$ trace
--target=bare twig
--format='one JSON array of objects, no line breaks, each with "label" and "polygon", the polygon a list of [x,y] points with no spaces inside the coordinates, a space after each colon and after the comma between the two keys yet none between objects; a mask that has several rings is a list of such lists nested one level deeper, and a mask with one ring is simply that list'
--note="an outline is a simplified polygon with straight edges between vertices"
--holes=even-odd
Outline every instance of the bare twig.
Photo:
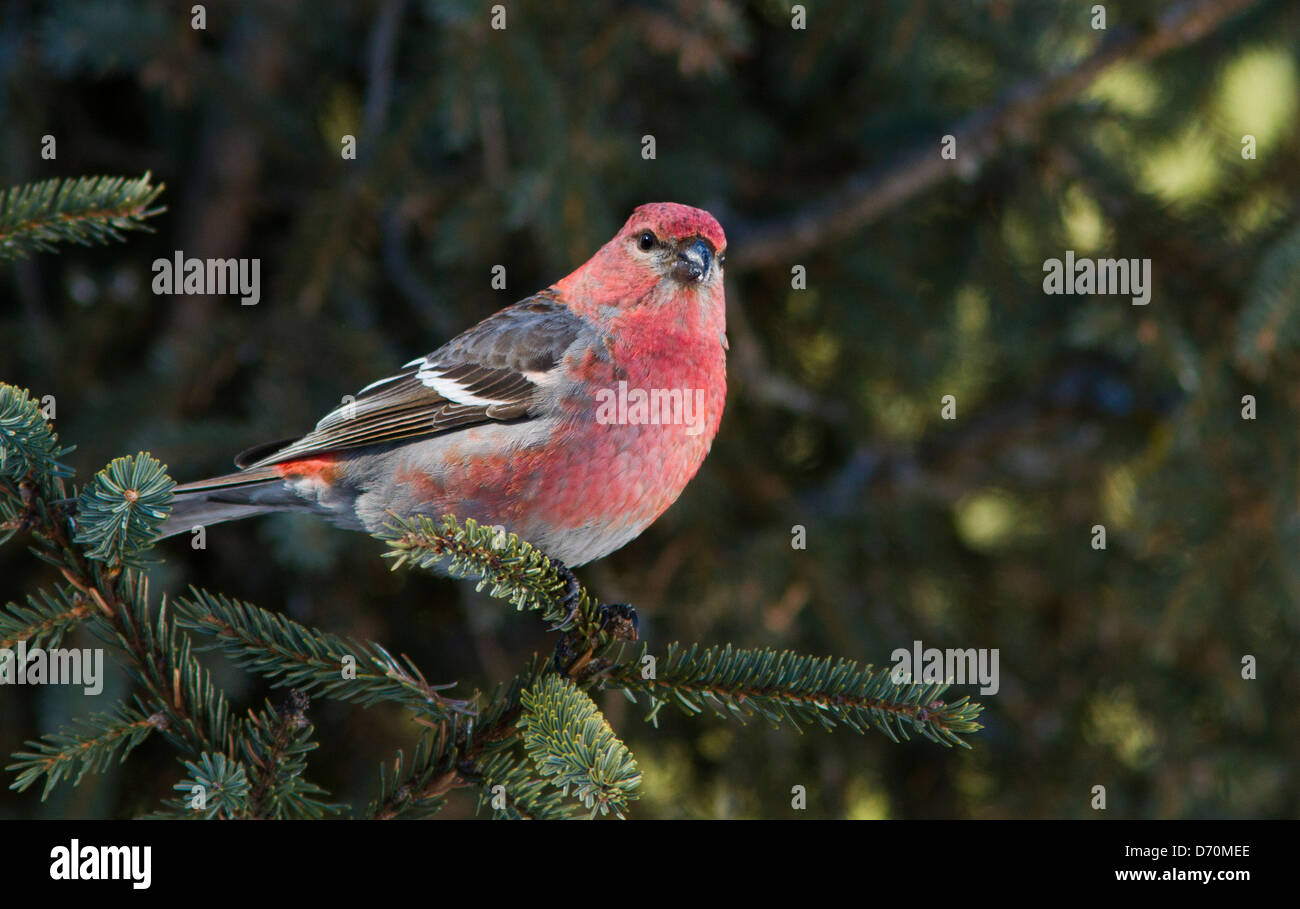
[{"label": "bare twig", "polygon": [[1105,72],[1120,62],[1146,60],[1198,41],[1259,0],[1187,0],[1171,5],[1149,29],[1117,28],[1097,51],[1076,65],[1041,80],[1016,85],[998,103],[971,116],[949,132],[956,138],[957,160],[940,158],[937,141],[886,167],[857,174],[835,192],[791,216],[747,229],[741,224],[729,255],[732,272],[788,263],[796,255],[872,223],[887,212],[955,175],[969,176],[1008,143],[1029,137],[1047,114],[1077,98]]}]

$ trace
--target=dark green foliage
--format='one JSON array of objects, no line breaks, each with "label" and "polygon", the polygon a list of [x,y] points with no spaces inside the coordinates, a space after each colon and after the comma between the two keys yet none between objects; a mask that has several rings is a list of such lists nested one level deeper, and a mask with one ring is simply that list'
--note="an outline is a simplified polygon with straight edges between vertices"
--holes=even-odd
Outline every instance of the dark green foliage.
[{"label": "dark green foliage", "polygon": [[[520,758],[508,752],[501,752],[484,762],[480,769],[482,781],[478,809],[489,808],[497,819],[567,820],[579,817],[579,807],[568,797],[568,793],[557,789],[550,780],[538,777],[536,765],[528,758]],[[500,808],[493,808],[494,795],[499,792],[502,796]]]},{"label": "dark green foliage", "polygon": [[384,701],[401,703],[417,711],[438,717],[464,709],[464,703],[444,698],[437,692],[455,686],[430,684],[407,658],[398,661],[378,644],[352,641],[302,626],[284,616],[193,588],[192,595],[173,601],[180,627],[216,638],[210,649],[220,649],[238,665],[274,680],[277,686],[290,686],[305,693],[351,701],[367,706]]},{"label": "dark green foliage", "polygon": [[[802,736],[771,701],[742,726],[725,699],[655,709],[643,685],[628,704],[619,683],[640,684],[639,646],[587,639],[588,610],[573,641],[599,670],[581,681],[645,773],[632,817],[1091,817],[1090,787],[1107,785],[1109,818],[1300,817],[1300,674],[1294,671],[1300,634],[1300,380],[1294,238],[1300,221],[1300,5],[1290,0],[1134,0],[1106,6],[1107,29],[1093,30],[1091,2],[806,2],[807,29],[791,29],[790,4],[755,0],[511,1],[506,31],[490,29],[489,3],[207,4],[208,31],[191,29],[188,6],[156,1],[19,0],[0,28],[0,172],[6,185],[149,170],[167,185],[167,211],[125,243],[26,256],[0,266],[0,379],[58,398],[58,437],[75,442],[81,480],[117,456],[147,449],[185,481],[223,472],[241,448],[305,431],[342,399],[500,308],[561,278],[609,238],[636,204],[667,199],[708,207],[727,231],[728,397],[721,432],[685,495],[635,542],[579,572],[595,594],[634,603],[661,678],[668,641],[733,644],[733,660],[783,650],[882,670],[897,646],[999,648],[1003,681],[995,696],[958,686],[939,696],[950,707],[968,693],[984,706],[970,749],[933,747],[902,717],[909,744],[847,734],[840,717],[817,706]],[[524,586],[525,615],[431,572],[387,572],[383,544],[318,522],[279,516],[209,528],[206,550],[175,537],[153,551],[151,620],[187,623],[192,583],[330,634],[304,685],[352,642],[380,642],[416,690],[359,650],[355,686],[312,686],[310,776],[358,815],[465,817],[588,813],[540,776],[516,739],[490,740],[481,729],[517,729],[519,694],[553,663],[549,587]],[[42,471],[9,461],[0,488],[0,540],[0,638],[88,643],[121,580],[107,562],[84,566],[98,585],[79,591],[60,573],[72,541],[40,539],[74,489],[36,489]],[[29,818],[152,810],[198,756],[153,734],[125,764],[72,790],[5,792],[0,811]],[[123,659],[99,705],[70,690],[0,690],[0,754],[35,750],[24,743],[149,689]],[[288,676],[229,664],[242,648],[280,647],[279,632],[231,607],[229,641],[216,622],[182,628],[234,704],[280,703]],[[1042,263],[1070,249],[1085,255],[1152,258],[1153,300],[1044,295]],[[153,262],[185,255],[260,258],[264,288],[257,307],[229,297],[152,294]],[[416,670],[478,715],[419,706]],[[410,698],[356,709],[366,690]],[[808,786],[807,812],[790,810],[792,784]],[[44,134],[59,137],[58,160],[39,157]],[[340,158],[341,135],[357,137],[358,160]],[[958,136],[956,161],[938,157],[946,134]],[[955,395],[958,419],[943,420],[939,400]],[[506,778],[503,809],[483,783]],[[1107,550],[1089,546],[1095,524],[1107,527]],[[507,267],[505,290],[489,285],[493,265]],[[251,767],[241,749],[204,749]],[[1258,157],[1242,158],[1244,134],[1258,138]],[[657,138],[656,160],[640,157],[646,134]],[[467,758],[477,779],[446,776]],[[56,442],[37,461],[69,461]],[[14,404],[0,389],[0,428]]]},{"label": "dark green foliage", "polygon": [[123,240],[124,232],[152,230],[142,222],[166,210],[162,207],[151,207],[163,189],[162,185],[152,185],[150,174],[135,179],[116,177],[84,177],[72,180],[53,179],[34,184],[10,188],[0,194],[0,261],[18,258],[36,251],[55,251],[57,243],[98,244]]},{"label": "dark green foliage", "polygon": [[[345,808],[322,800],[327,791],[305,778],[308,754],[317,748],[307,715],[310,693],[367,706],[387,702],[407,707],[431,731],[419,741],[409,762],[400,750],[368,813],[372,817],[423,817],[437,812],[453,789],[475,786],[496,817],[568,817],[569,808],[541,785],[544,780],[595,816],[612,813],[622,819],[641,782],[640,768],[588,694],[575,684],[609,683],[648,694],[654,712],[667,696],[695,709],[705,699],[741,714],[741,701],[774,720],[777,710],[806,721],[815,714],[829,728],[836,718],[860,730],[865,718],[896,739],[887,722],[906,714],[927,738],[961,743],[953,731],[975,732],[975,706],[951,716],[932,702],[943,686],[896,686],[881,678],[866,682],[851,663],[827,664],[788,655],[732,653],[677,656],[671,648],[665,676],[649,684],[630,681],[634,666],[613,659],[622,651],[614,632],[605,629],[600,604],[579,587],[572,608],[562,605],[568,584],[551,561],[518,537],[454,519],[398,521],[382,535],[396,566],[429,567],[442,563],[455,575],[480,577],[479,586],[523,609],[539,610],[564,636],[552,661],[537,660],[490,699],[453,700],[439,693],[454,685],[431,685],[409,656],[396,659],[379,644],[347,640],[242,602],[191,587],[190,596],[153,608],[140,559],[167,513],[173,482],[161,463],[143,454],[114,459],[79,496],[75,536],[68,540],[69,518],[36,494],[22,495],[13,477],[0,477],[0,494],[14,506],[15,525],[36,531],[41,558],[60,569],[70,585],[31,596],[26,606],[9,605],[0,616],[6,643],[51,644],[82,621],[124,655],[141,690],[135,707],[89,718],[78,729],[45,736],[14,755],[15,790],[23,791],[44,777],[43,799],[65,777],[78,784],[89,770],[101,771],[157,730],[180,752],[187,774],[157,817],[321,819]],[[236,720],[207,669],[198,662],[188,631],[204,635],[235,664],[291,688],[288,703]],[[18,421],[18,430],[0,440],[16,462],[58,467],[41,457],[54,435]],[[36,476],[35,489],[53,489],[56,476]],[[918,715],[923,708],[935,712],[932,722]]]},{"label": "dark green foliage", "polygon": [[570,793],[590,811],[590,816],[612,812],[622,819],[629,801],[636,798],[641,774],[633,756],[615,734],[591,698],[568,680],[555,675],[547,675],[522,695],[523,712],[519,721],[525,747],[539,774],[548,779],[566,795]]},{"label": "dark green foliage", "polygon": [[29,647],[57,648],[65,634],[83,621],[91,613],[90,605],[68,585],[58,585],[51,589],[41,590],[29,595],[26,604],[8,603],[0,611],[0,647],[11,648],[20,641],[26,641]]},{"label": "dark green foliage", "polygon": [[116,458],[87,484],[78,498],[76,542],[86,547],[89,558],[116,564],[138,564],[138,555],[152,544],[157,531],[169,513],[174,482],[167,474],[165,465],[143,452],[135,456]]},{"label": "dark green foliage", "polygon": [[28,395],[26,391],[0,381],[0,476],[6,481],[17,484],[30,474],[37,478],[65,478],[72,475],[72,470],[58,460],[70,452],[72,448],[61,448],[56,434],[42,415],[39,403]]},{"label": "dark green foliage", "polygon": [[45,778],[42,800],[46,798],[61,779],[68,777],[74,786],[79,785],[87,772],[103,772],[117,756],[121,762],[155,729],[155,719],[119,702],[112,713],[93,714],[78,722],[73,728],[44,736],[41,742],[31,743],[34,750],[14,753],[14,762],[4,768],[17,774],[11,788],[23,792],[41,777]]},{"label": "dark green foliage", "polygon": [[[396,519],[378,536],[390,545],[386,556],[393,559],[393,570],[408,564],[427,569],[439,563],[453,576],[478,578],[477,589],[507,600],[519,610],[541,610],[547,621],[558,622],[566,618],[568,612],[558,607],[566,584],[545,554],[513,534],[481,526],[471,519],[462,524],[452,515],[437,521],[418,515],[407,521]],[[584,590],[579,599],[580,608],[589,612],[594,603]]]},{"label": "dark green foliage", "polygon": [[946,746],[970,747],[960,736],[977,731],[980,708],[964,697],[950,704],[939,699],[949,686],[894,681],[892,668],[862,667],[850,660],[801,656],[790,652],[737,650],[730,646],[704,648],[694,644],[687,649],[676,643],[669,645],[666,658],[655,666],[653,677],[645,677],[643,659],[631,661],[609,681],[632,696],[645,695],[650,706],[648,719],[656,722],[660,708],[671,701],[690,715],[711,709],[717,717],[742,719],[756,714],[777,727],[784,720],[794,726],[818,724],[828,731],[842,724],[862,734],[873,726],[894,741],[907,738],[909,728],[926,738]]},{"label": "dark green foliage", "polygon": [[1271,360],[1294,355],[1300,347],[1300,225],[1288,231],[1266,252],[1254,277],[1236,327],[1237,344],[1234,355],[1242,368],[1256,380],[1265,379]]},{"label": "dark green foliage", "polygon": [[251,782],[244,813],[248,817],[279,819],[319,819],[339,812],[343,806],[321,801],[326,791],[303,777],[307,767],[307,756],[318,747],[318,742],[312,740],[313,729],[307,717],[308,697],[300,691],[293,691],[285,704],[278,708],[267,702],[264,708],[245,720],[241,744],[245,766],[250,770]]},{"label": "dark green foliage", "polygon": [[171,787],[183,795],[179,798],[168,800],[167,804],[174,809],[174,817],[185,817],[187,813],[205,819],[239,819],[245,817],[250,794],[250,783],[244,767],[241,763],[230,759],[223,753],[211,754],[205,752],[200,754],[197,761],[183,761],[190,776]]}]

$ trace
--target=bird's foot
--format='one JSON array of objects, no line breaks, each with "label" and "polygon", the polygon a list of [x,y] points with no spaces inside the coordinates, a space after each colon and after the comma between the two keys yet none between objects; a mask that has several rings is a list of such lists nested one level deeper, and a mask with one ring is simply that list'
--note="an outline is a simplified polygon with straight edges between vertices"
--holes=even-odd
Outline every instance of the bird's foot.
[{"label": "bird's foot", "polygon": [[[593,639],[578,635],[571,631],[561,636],[557,643],[553,659],[553,667],[559,672],[573,678],[586,677],[609,669],[613,664],[607,660],[595,657],[596,645]],[[628,604],[600,604],[599,608],[602,619],[598,631],[608,633],[613,640],[634,642],[637,638],[638,618],[635,609]]]},{"label": "bird's foot", "polygon": [[[552,566],[564,584],[564,594],[560,605],[565,611],[565,618],[553,628],[563,633],[557,643],[553,659],[553,666],[557,671],[573,677],[577,675],[589,675],[596,666],[606,661],[594,660],[595,641],[579,629],[582,601],[580,584],[571,569],[557,560],[551,559]],[[608,634],[612,640],[636,641],[639,622],[635,609],[627,604],[612,604],[598,603],[599,623],[595,632]]]},{"label": "bird's foot", "polygon": [[555,627],[559,629],[570,628],[579,617],[581,602],[581,586],[572,570],[563,563],[555,559],[551,559],[551,564],[557,574],[564,582],[564,595],[561,601],[561,605],[566,611],[566,617]]},{"label": "bird's foot", "polygon": [[635,609],[628,604],[603,604],[599,606],[602,619],[600,630],[609,632],[612,637],[619,640],[632,641],[637,640],[639,620]]}]

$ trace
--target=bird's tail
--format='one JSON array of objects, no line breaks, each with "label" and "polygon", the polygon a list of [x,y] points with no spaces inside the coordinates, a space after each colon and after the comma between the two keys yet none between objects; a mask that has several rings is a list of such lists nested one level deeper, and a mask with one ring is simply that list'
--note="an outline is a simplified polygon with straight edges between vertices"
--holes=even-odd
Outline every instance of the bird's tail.
[{"label": "bird's tail", "polygon": [[190,531],[197,527],[246,518],[265,513],[290,509],[305,509],[310,507],[286,488],[280,474],[269,468],[254,468],[205,480],[175,486],[171,513],[161,527],[157,538],[161,539]]}]

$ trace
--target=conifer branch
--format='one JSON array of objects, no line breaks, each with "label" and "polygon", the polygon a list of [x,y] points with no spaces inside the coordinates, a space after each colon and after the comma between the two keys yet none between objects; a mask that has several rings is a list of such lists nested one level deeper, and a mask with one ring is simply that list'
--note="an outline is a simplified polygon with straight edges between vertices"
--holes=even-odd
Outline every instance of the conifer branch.
[{"label": "conifer branch", "polygon": [[[426,569],[441,565],[454,577],[480,577],[477,590],[486,589],[491,596],[507,600],[520,611],[540,610],[546,620],[558,625],[570,616],[560,605],[565,594],[567,582],[556,563],[531,544],[508,532],[499,533],[468,518],[461,524],[454,515],[447,515],[436,521],[420,514],[407,519],[395,518],[377,537],[390,545],[385,557],[393,559],[393,570],[408,565]],[[595,623],[596,600],[581,588],[578,594],[580,610]]]},{"label": "conifer branch", "polygon": [[1244,304],[1236,318],[1234,356],[1236,364],[1258,382],[1264,380],[1272,363],[1283,359],[1300,345],[1300,317],[1296,303],[1300,296],[1300,226],[1294,226],[1267,250],[1255,271]]},{"label": "conifer branch", "polygon": [[268,702],[263,710],[250,716],[243,726],[244,734],[240,738],[251,785],[244,817],[279,819],[317,819],[339,812],[341,806],[320,801],[326,791],[304,778],[308,754],[318,746],[311,738],[313,728],[307,717],[309,698],[301,692],[294,690],[283,708],[277,709]]},{"label": "conifer branch", "polygon": [[251,786],[244,765],[220,752],[202,752],[195,761],[185,761],[184,765],[189,772],[188,777],[171,787],[182,796],[163,802],[174,811],[171,817],[200,817],[204,819],[239,819],[248,817],[248,807]]},{"label": "conifer branch", "polygon": [[552,783],[567,796],[572,787],[574,796],[591,812],[590,817],[612,811],[622,819],[629,800],[637,798],[641,774],[636,762],[626,747],[617,737],[591,698],[566,678],[552,674],[541,678],[536,685],[522,693],[523,712],[519,722],[526,751],[543,777],[554,777]]},{"label": "conifer branch", "polygon": [[[477,791],[477,811],[489,807],[495,819],[569,819],[576,816],[577,806],[551,783],[539,777],[531,761],[514,753],[508,746],[516,743],[516,731],[510,724],[479,725],[476,733],[460,717],[450,723],[438,723],[418,743],[409,759],[399,750],[390,767],[380,767],[380,793],[364,814],[367,818],[384,820],[429,818],[444,807],[451,792],[473,786]],[[473,759],[462,756],[470,750],[479,754]]]},{"label": "conifer branch", "polygon": [[193,656],[191,640],[180,631],[169,613],[165,601],[155,612],[149,605],[147,577],[130,568],[122,576],[123,597],[114,590],[108,592],[112,618],[96,616],[92,627],[117,644],[130,658],[132,671],[148,690],[151,704],[169,717],[163,732],[175,745],[196,756],[204,752],[223,752],[234,755],[233,736],[235,731],[225,694],[216,687],[209,674]]},{"label": "conifer branch", "polygon": [[[0,490],[12,486],[21,488],[22,484],[40,483],[43,491],[51,493],[59,481],[72,476],[72,470],[58,460],[74,449],[60,446],[57,435],[45,419],[38,403],[26,390],[0,382]],[[19,527],[15,522],[24,511],[25,502],[18,496],[16,501],[5,501],[5,496],[0,502],[0,530],[8,531],[0,538],[0,543],[7,541]]]},{"label": "conifer branch", "polygon": [[506,600],[520,610],[538,610],[553,629],[566,632],[557,646],[557,657],[563,656],[566,675],[582,681],[610,665],[603,658],[624,641],[636,639],[633,625],[614,609],[614,613],[580,585],[568,568],[510,532],[496,531],[468,518],[462,525],[454,515],[444,515],[438,522],[418,514],[408,520],[395,517],[377,537],[390,545],[385,557],[394,559],[393,569],[407,565],[426,569],[441,565],[454,577],[479,577],[477,589]]},{"label": "conifer branch", "polygon": [[305,627],[284,616],[246,603],[191,587],[191,595],[174,601],[180,627],[215,638],[215,644],[200,649],[218,649],[238,665],[274,680],[276,686],[291,686],[304,692],[369,706],[384,701],[406,704],[418,713],[438,718],[470,709],[465,701],[447,698],[438,693],[456,684],[432,684],[405,655],[399,662],[377,643],[359,642]]},{"label": "conifer branch", "polygon": [[191,641],[178,630],[163,604],[156,612],[149,605],[148,576],[135,569],[123,569],[91,561],[79,552],[69,537],[67,521],[53,521],[47,504],[42,501],[33,506],[41,521],[33,531],[40,545],[39,555],[59,567],[68,582],[93,609],[88,617],[90,629],[98,636],[117,645],[128,656],[133,672],[149,693],[144,709],[151,715],[161,710],[167,720],[157,726],[173,743],[191,753],[231,749],[232,724],[226,699],[191,652]]},{"label": "conifer branch", "polygon": [[411,757],[407,759],[403,751],[399,750],[389,770],[381,765],[379,796],[367,809],[366,817],[379,820],[428,818],[445,806],[448,792],[465,784],[455,768],[455,744],[464,732],[459,717],[450,721],[437,723],[418,741]]},{"label": "conifer branch", "polygon": [[98,713],[74,720],[74,725],[44,736],[40,741],[26,743],[33,750],[14,753],[14,762],[6,766],[6,770],[16,771],[16,778],[9,788],[22,792],[44,775],[45,785],[41,796],[42,802],[62,778],[70,777],[75,787],[88,772],[103,773],[117,756],[120,764],[162,721],[161,715],[150,716],[119,702],[112,712]]},{"label": "conifer branch", "polygon": [[651,708],[647,718],[654,722],[663,705],[673,700],[686,714],[698,714],[709,708],[719,717],[742,720],[757,714],[776,726],[787,720],[795,726],[817,724],[828,730],[842,724],[860,733],[873,726],[894,741],[909,738],[908,729],[940,745],[970,747],[961,737],[983,728],[976,721],[983,708],[964,697],[951,703],[940,700],[948,685],[894,682],[892,667],[878,670],[847,660],[796,655],[788,651],[734,649],[731,645],[705,648],[695,645],[685,649],[675,642],[647,679],[642,658],[620,665],[608,675],[604,683],[624,690],[634,701],[643,694]]},{"label": "conifer branch", "polygon": [[478,770],[480,781],[478,807],[480,811],[486,805],[492,808],[494,818],[513,820],[570,820],[578,816],[577,805],[549,781],[538,777],[531,761],[519,758],[508,752],[501,752],[482,762]]},{"label": "conifer branch", "polygon": [[8,606],[0,619],[5,637],[53,639],[78,622],[86,622],[93,633],[124,650],[131,669],[148,694],[139,702],[143,714],[160,717],[154,724],[175,746],[192,755],[220,751],[234,755],[234,727],[225,698],[193,656],[189,639],[179,632],[164,606],[155,611],[150,607],[147,575],[122,564],[133,560],[151,544],[147,539],[160,520],[157,504],[170,494],[171,482],[160,464],[143,454],[133,459],[118,459],[92,483],[93,492],[81,501],[89,503],[89,526],[83,515],[80,539],[95,542],[105,560],[92,559],[74,538],[68,514],[53,499],[63,494],[62,478],[72,473],[56,461],[65,451],[26,391],[0,384],[0,464],[0,510],[10,534],[29,529],[36,543],[34,553],[61,573],[69,586],[29,599],[27,607]]},{"label": "conifer branch", "polygon": [[136,179],[102,176],[62,180],[57,178],[0,191],[0,261],[17,259],[37,251],[55,251],[55,243],[74,243],[85,246],[124,240],[123,233],[131,231],[153,232],[143,221],[166,210],[164,206],[151,207],[164,188],[163,184],[153,186],[148,172]]},{"label": "conifer branch", "polygon": [[732,273],[798,261],[801,255],[862,230],[896,208],[957,175],[974,173],[1003,149],[1037,132],[1048,115],[1078,98],[1105,73],[1118,64],[1147,60],[1198,41],[1259,0],[1186,0],[1172,4],[1157,17],[1152,28],[1124,27],[1113,29],[1093,53],[1074,64],[1037,80],[1014,85],[997,101],[948,128],[961,152],[961,162],[943,159],[930,145],[913,151],[882,167],[853,175],[827,195],[777,220],[742,227],[731,245]]},{"label": "conifer branch", "polygon": [[399,751],[390,773],[381,768],[380,796],[368,809],[366,817],[381,819],[428,816],[440,808],[451,790],[471,786],[478,787],[478,807],[490,806],[496,819],[559,819],[573,816],[575,807],[558,791],[536,775],[531,763],[511,752],[520,743],[519,719],[523,710],[521,701],[523,692],[551,670],[547,662],[534,658],[527,668],[489,698],[478,717],[454,716],[450,721],[435,724],[408,761]]},{"label": "conifer branch", "polygon": [[58,584],[52,592],[43,590],[28,596],[26,606],[10,602],[0,609],[0,649],[10,649],[23,641],[31,648],[40,647],[50,648],[57,647],[65,634],[93,614],[94,609],[84,598],[67,586]]},{"label": "conifer branch", "polygon": [[167,468],[145,451],[133,456],[116,458],[95,476],[78,497],[76,542],[87,547],[86,557],[116,565],[127,564],[140,565],[140,553],[152,547],[158,529],[169,514],[172,491],[176,484],[167,474]]},{"label": "conifer branch", "polygon": [[[0,611],[0,640],[52,642],[80,622],[122,649],[145,692],[135,707],[91,720],[89,733],[61,731],[15,756],[16,788],[27,788],[44,775],[48,790],[76,769],[101,768],[157,730],[185,754],[188,777],[174,788],[191,796],[164,802],[177,816],[321,818],[340,809],[322,800],[325,791],[304,779],[307,755],[315,748],[306,714],[307,691],[365,705],[386,701],[408,706],[429,729],[408,761],[400,751],[367,814],[376,818],[429,816],[457,789],[473,787],[497,817],[572,817],[570,793],[591,812],[623,815],[641,780],[636,762],[583,689],[600,683],[620,688],[634,701],[645,695],[652,720],[670,699],[691,714],[710,708],[722,716],[762,716],[772,722],[879,729],[895,741],[912,731],[945,745],[966,745],[960,736],[978,730],[979,705],[938,700],[947,686],[894,683],[890,671],[772,651],[672,646],[657,672],[643,673],[644,649],[629,663],[611,659],[617,645],[635,635],[630,610],[602,605],[565,568],[516,536],[453,518],[395,520],[383,534],[395,566],[444,564],[453,575],[480,577],[478,586],[522,609],[538,610],[564,635],[555,660],[536,659],[503,690],[465,702],[444,698],[405,655],[399,662],[378,644],[357,642],[311,629],[255,606],[193,588],[189,596],[151,609],[146,575],[136,567],[166,515],[173,485],[164,466],[145,453],[115,460],[81,492],[75,525],[56,497],[63,494],[62,448],[26,392],[0,384],[0,506],[6,531],[31,530],[37,555],[60,571],[67,583]],[[267,706],[238,723],[195,655],[188,631],[202,634],[235,663],[294,689],[285,709]]]}]

